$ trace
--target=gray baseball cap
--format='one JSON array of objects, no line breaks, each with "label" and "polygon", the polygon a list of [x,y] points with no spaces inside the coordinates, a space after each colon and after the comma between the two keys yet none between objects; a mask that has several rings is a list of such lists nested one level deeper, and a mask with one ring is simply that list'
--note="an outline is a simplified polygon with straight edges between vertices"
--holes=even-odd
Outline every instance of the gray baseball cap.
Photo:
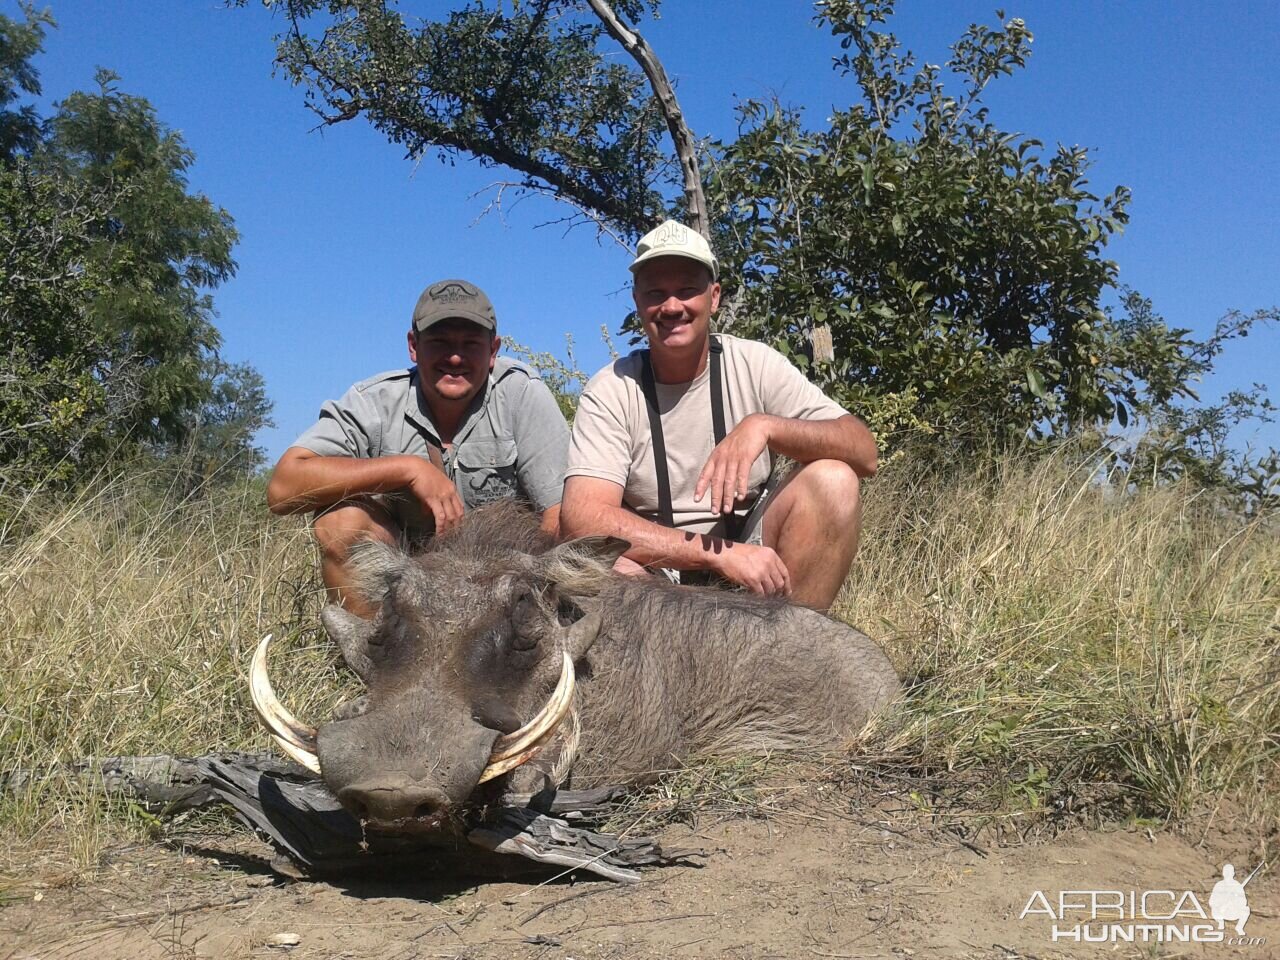
[{"label": "gray baseball cap", "polygon": [[484,292],[473,284],[459,279],[450,279],[433,283],[424,290],[418,299],[413,312],[412,321],[415,331],[420,333],[434,324],[445,320],[458,319],[472,322],[490,331],[496,331],[496,316],[492,304]]}]

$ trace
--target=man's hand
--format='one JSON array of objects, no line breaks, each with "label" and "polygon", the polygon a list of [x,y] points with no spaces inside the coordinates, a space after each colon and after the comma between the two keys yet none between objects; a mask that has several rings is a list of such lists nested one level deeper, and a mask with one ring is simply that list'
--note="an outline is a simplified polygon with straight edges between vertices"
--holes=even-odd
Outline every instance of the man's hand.
[{"label": "man's hand", "polygon": [[699,476],[695,490],[695,500],[700,502],[708,489],[711,493],[710,509],[714,513],[727,514],[732,512],[735,502],[747,495],[750,468],[768,445],[770,430],[770,417],[758,414],[752,414],[743,419],[715,448]]},{"label": "man's hand", "polygon": [[716,573],[758,594],[788,596],[791,591],[790,575],[784,563],[772,548],[750,544],[726,542],[723,549],[716,554],[713,566]]},{"label": "man's hand", "polygon": [[434,518],[435,531],[438,535],[457,525],[463,517],[463,506],[454,484],[440,469],[430,462],[415,456],[416,467],[413,471],[408,490],[417,500],[425,512]]}]

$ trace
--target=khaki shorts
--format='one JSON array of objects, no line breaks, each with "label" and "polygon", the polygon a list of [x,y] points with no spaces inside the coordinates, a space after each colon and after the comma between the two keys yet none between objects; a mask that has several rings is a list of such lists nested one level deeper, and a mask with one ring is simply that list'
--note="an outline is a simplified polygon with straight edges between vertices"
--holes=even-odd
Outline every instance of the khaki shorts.
[{"label": "khaki shorts", "polygon": [[403,539],[410,545],[420,544],[431,537],[435,531],[434,518],[425,512],[416,498],[406,491],[390,491],[385,493],[369,495],[367,499],[387,512],[393,521],[400,529]]},{"label": "khaki shorts", "polygon": [[395,491],[384,493],[353,497],[314,511],[313,520],[337,508],[352,506],[361,506],[396,529],[399,545],[404,549],[412,551],[421,548],[434,533],[434,518],[425,514],[417,500],[405,491]]}]

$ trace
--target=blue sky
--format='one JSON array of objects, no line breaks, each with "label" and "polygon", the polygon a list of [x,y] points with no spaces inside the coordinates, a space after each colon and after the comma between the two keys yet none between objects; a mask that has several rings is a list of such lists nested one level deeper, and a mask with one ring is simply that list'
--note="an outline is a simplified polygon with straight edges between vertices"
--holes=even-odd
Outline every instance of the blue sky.
[{"label": "blue sky", "polygon": [[[282,22],[262,8],[230,9],[210,0],[47,0],[58,23],[38,61],[46,103],[91,86],[97,65],[116,71],[123,91],[146,97],[197,154],[190,185],[232,213],[241,234],[238,275],[214,294],[227,358],[254,364],[266,378],[278,425],[258,438],[273,459],[312,421],[321,403],[361,378],[405,363],[404,333],[413,303],[427,282],[458,275],[482,285],[496,305],[501,332],[536,349],[563,353],[565,332],[575,335],[580,364],[591,371],[608,359],[597,332],[603,323],[615,331],[628,303],[626,254],[587,231],[537,226],[563,212],[537,199],[480,219],[486,200],[471,196],[502,176],[470,162],[411,161],[360,120],[319,132],[298,91],[272,72],[273,40]],[[1007,0],[1005,15],[1023,17],[1036,36],[1029,68],[996,84],[987,98],[995,123],[1047,142],[1088,146],[1095,160],[1090,179],[1099,196],[1121,183],[1133,189],[1130,227],[1109,249],[1125,282],[1150,297],[1169,322],[1204,334],[1226,310],[1280,305],[1280,85],[1273,61],[1280,41],[1280,4]],[[699,136],[733,136],[735,98],[775,96],[803,107],[812,125],[855,99],[853,85],[829,68],[839,46],[813,22],[809,3],[748,0],[665,0],[660,21],[641,27],[673,77],[692,130]],[[995,3],[901,1],[892,29],[923,61],[940,62],[968,22],[995,23]],[[1238,344],[1222,360],[1205,397],[1260,381],[1280,386],[1280,330],[1270,329]],[[401,8],[430,14],[448,5],[421,0]],[[1280,431],[1274,425],[1261,433],[1263,443],[1280,446]],[[0,0],[0,10],[16,18],[18,3]]]}]

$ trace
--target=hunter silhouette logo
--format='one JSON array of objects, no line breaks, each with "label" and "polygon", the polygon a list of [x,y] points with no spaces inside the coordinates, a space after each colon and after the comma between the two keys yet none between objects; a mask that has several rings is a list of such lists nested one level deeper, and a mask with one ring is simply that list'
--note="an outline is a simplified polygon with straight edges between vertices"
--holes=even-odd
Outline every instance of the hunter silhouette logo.
[{"label": "hunter silhouette logo", "polygon": [[1219,929],[1223,929],[1226,921],[1236,921],[1236,933],[1243,936],[1245,924],[1250,914],[1245,887],[1253,877],[1258,868],[1242,883],[1234,879],[1234,868],[1232,864],[1225,864],[1222,873],[1223,879],[1216,883],[1209,897],[1209,904],[1212,917],[1218,924]]},{"label": "hunter silhouette logo", "polygon": [[[1063,890],[1054,897],[1038,890],[1033,893],[1019,915],[1019,920],[1040,916],[1052,921],[1051,938],[1053,942],[1064,941],[1091,943],[1222,943],[1235,946],[1258,946],[1266,943],[1266,938],[1245,936],[1245,925],[1251,914],[1245,889],[1266,864],[1261,862],[1242,882],[1236,880],[1234,865],[1227,864],[1222,867],[1222,877],[1210,891],[1207,910],[1195,893],[1189,890],[1156,889],[1144,890]],[[1228,922],[1234,923],[1234,932],[1225,929]]]}]

